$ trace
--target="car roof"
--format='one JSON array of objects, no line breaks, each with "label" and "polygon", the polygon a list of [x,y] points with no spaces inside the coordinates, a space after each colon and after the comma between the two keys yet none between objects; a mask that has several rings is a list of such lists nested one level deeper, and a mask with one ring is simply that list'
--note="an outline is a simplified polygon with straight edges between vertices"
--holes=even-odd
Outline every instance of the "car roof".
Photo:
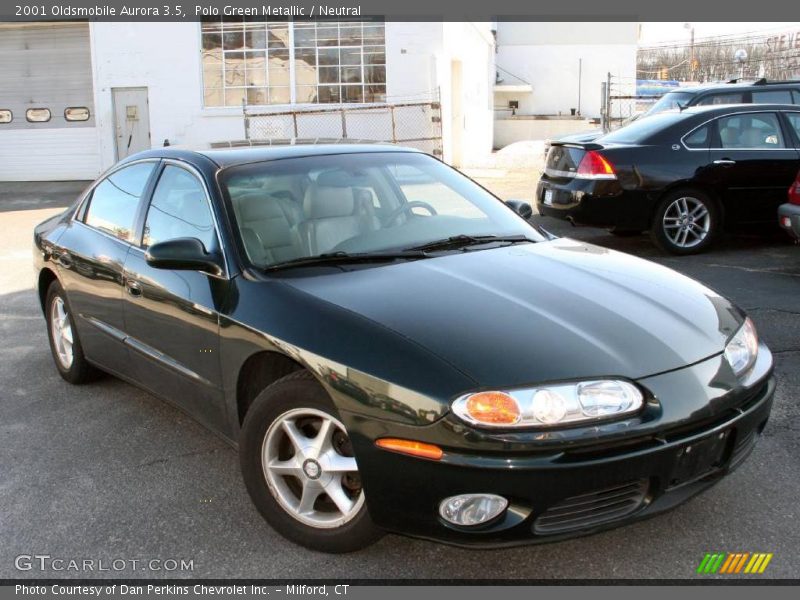
[{"label": "car roof", "polygon": [[250,163],[292,158],[326,155],[398,152],[422,153],[418,149],[381,143],[359,144],[343,143],[339,144],[310,144],[253,146],[204,149],[190,149],[167,147],[144,151],[127,157],[124,162],[149,158],[171,158],[195,163],[199,157],[204,157],[221,168]]},{"label": "car roof", "polygon": [[769,90],[791,88],[800,90],[800,81],[772,81],[765,83],[760,83],[756,81],[750,81],[746,82],[737,82],[733,83],[727,82],[715,82],[675,88],[670,90],[670,92],[686,92],[692,94],[699,94],[708,91],[734,91],[738,89],[755,89],[767,91]]},{"label": "car roof", "polygon": [[698,105],[689,107],[680,111],[682,114],[691,115],[703,114],[713,116],[738,112],[788,111],[791,110],[796,111],[800,111],[800,105],[786,104],[766,104],[748,103],[740,104]]}]

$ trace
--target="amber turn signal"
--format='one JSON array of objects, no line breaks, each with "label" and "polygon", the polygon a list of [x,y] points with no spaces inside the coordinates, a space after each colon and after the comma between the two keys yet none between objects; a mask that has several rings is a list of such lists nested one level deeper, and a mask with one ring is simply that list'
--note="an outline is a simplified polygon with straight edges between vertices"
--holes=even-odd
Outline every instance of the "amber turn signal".
[{"label": "amber turn signal", "polygon": [[388,450],[413,456],[435,460],[440,460],[443,454],[442,449],[435,445],[416,441],[391,438],[381,438],[375,442],[378,447]]},{"label": "amber turn signal", "polygon": [[492,391],[475,393],[469,396],[466,401],[465,408],[468,416],[477,423],[497,425],[512,425],[518,422],[521,415],[519,407],[515,399],[508,394],[501,392]]}]

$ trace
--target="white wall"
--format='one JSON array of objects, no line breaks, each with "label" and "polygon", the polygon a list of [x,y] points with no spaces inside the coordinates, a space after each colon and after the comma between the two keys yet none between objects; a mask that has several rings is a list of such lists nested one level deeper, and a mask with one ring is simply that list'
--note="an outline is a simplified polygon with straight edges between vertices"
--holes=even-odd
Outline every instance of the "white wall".
[{"label": "white wall", "polygon": [[[95,82],[95,110],[103,169],[111,166],[115,159],[111,89],[115,87],[148,87],[151,143],[159,147],[166,137],[175,146],[202,147],[212,142],[244,139],[243,121],[240,107],[203,109],[199,23],[118,23],[94,22],[91,28]],[[488,24],[452,23],[391,23],[386,23],[387,95],[391,102],[428,100],[432,90],[442,89],[445,160],[453,154],[449,138],[450,66],[453,59],[462,60],[464,65],[462,100],[465,112],[463,155],[465,159],[491,150],[492,126],[491,95],[493,40]],[[273,106],[275,111],[288,110],[290,106]]]},{"label": "white wall", "polygon": [[199,23],[141,23],[93,22],[91,27],[95,92],[95,107],[101,156],[104,169],[115,163],[114,134],[114,122],[111,89],[115,87],[148,87],[151,142],[154,146],[160,146],[166,138],[174,145],[205,146],[211,141],[242,139],[244,135],[241,109],[203,109],[202,104],[202,86],[200,62]]},{"label": "white wall", "polygon": [[[442,101],[442,121],[445,160],[450,161],[459,156],[461,165],[468,165],[479,161],[492,151],[493,111],[492,88],[494,81],[494,40],[490,23],[462,22],[444,22],[443,27],[443,50],[436,62]],[[451,111],[454,104],[452,78],[452,61],[461,62],[461,99],[462,119],[455,123]],[[462,142],[460,152],[453,147],[454,140],[460,138]],[[455,135],[452,128],[462,126],[461,136]]]},{"label": "white wall", "polygon": [[[520,104],[517,114],[524,115],[569,115],[571,108],[578,108],[578,62],[582,58],[581,97],[581,112],[584,117],[595,118],[600,117],[601,97],[601,83],[606,80],[607,73],[632,81],[636,75],[637,23],[554,23],[500,22],[497,28],[497,65],[530,83],[533,88],[533,93],[497,93],[495,99],[496,104],[506,106],[509,100],[518,100]],[[519,83],[518,79],[506,72],[500,71],[505,84]]]}]

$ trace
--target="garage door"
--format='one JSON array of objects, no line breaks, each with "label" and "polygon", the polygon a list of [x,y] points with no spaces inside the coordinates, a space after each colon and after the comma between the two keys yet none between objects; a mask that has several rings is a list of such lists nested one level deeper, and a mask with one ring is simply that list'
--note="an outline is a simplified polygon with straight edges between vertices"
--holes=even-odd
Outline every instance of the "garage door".
[{"label": "garage door", "polygon": [[60,23],[49,25],[0,25],[0,146],[0,181],[92,179],[100,172],[100,161],[94,111],[89,25],[85,23],[66,24]]}]

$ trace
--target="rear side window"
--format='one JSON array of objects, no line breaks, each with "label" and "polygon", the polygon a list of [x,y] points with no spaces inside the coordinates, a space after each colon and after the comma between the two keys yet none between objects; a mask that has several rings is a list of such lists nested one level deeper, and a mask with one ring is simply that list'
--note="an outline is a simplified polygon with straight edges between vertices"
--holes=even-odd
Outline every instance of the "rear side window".
[{"label": "rear side window", "polygon": [[711,128],[710,125],[704,125],[688,134],[684,139],[684,143],[688,148],[697,149],[707,149],[710,145],[710,132]]},{"label": "rear side window", "polygon": [[750,113],[719,118],[717,122],[718,124],[721,147],[725,149],[778,149],[786,147],[783,138],[777,115],[773,113]]},{"label": "rear side window", "polygon": [[139,202],[151,174],[155,166],[154,162],[147,162],[132,165],[118,170],[111,174],[95,187],[90,200],[85,219],[86,224],[127,242],[132,241],[133,229]]},{"label": "rear side window", "polygon": [[762,104],[793,104],[792,90],[770,90],[768,91],[752,91],[753,103]]},{"label": "rear side window", "polygon": [[711,105],[734,104],[744,103],[744,95],[741,91],[736,93],[729,93],[715,94],[704,97],[696,103],[698,105]]},{"label": "rear side window", "polygon": [[204,187],[195,176],[183,168],[167,165],[158,180],[146,218],[143,245],[147,247],[156,243],[179,238],[195,238],[201,241],[208,252],[215,248],[215,232],[212,218]]}]

